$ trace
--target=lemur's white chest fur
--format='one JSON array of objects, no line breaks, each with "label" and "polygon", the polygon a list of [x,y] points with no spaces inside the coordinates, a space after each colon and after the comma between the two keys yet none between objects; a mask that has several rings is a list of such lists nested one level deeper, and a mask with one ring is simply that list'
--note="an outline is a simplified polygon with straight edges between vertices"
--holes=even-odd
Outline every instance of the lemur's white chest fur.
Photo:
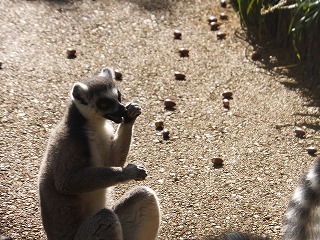
[{"label": "lemur's white chest fur", "polygon": [[[86,129],[90,150],[90,162],[92,167],[100,167],[109,166],[111,161],[110,158],[110,153],[112,150],[111,142],[113,141],[114,130],[111,124],[106,121],[101,122],[87,123]],[[91,215],[102,209],[106,207],[106,202],[111,202],[111,199],[106,199],[106,195],[111,197],[112,187],[107,189],[101,189],[91,192],[83,194],[83,199],[85,202],[86,209],[85,210],[87,216]]]},{"label": "lemur's white chest fur", "polygon": [[91,123],[89,122],[86,127],[86,130],[89,142],[90,151],[91,159],[90,157],[91,166],[98,167],[106,166],[110,166],[111,160],[110,160],[112,148],[111,144],[113,139],[114,134],[114,130],[112,126],[109,122],[105,121],[100,121],[102,122],[95,122]]}]

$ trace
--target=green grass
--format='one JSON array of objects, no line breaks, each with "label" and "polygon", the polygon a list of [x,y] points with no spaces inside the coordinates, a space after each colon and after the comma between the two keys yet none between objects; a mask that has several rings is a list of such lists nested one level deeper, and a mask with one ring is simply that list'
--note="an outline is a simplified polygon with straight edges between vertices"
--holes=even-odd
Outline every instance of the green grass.
[{"label": "green grass", "polygon": [[313,28],[319,24],[320,12],[320,0],[278,0],[230,0],[236,10],[238,10],[243,24],[247,29],[256,33],[259,38],[266,34],[274,35],[277,31],[277,17],[280,11],[289,11],[291,18],[288,25],[287,35],[291,40],[298,59],[301,59],[300,50],[300,45],[308,35],[308,33]]}]

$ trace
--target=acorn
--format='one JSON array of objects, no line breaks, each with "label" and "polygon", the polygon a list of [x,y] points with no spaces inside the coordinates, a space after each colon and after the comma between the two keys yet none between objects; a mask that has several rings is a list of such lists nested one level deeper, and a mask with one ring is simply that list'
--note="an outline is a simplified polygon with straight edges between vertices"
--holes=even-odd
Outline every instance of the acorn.
[{"label": "acorn", "polygon": [[170,135],[170,133],[168,129],[163,129],[162,134],[162,135],[164,139],[168,139]]},{"label": "acorn", "polygon": [[185,74],[182,73],[178,71],[175,71],[174,75],[175,75],[176,80],[185,80],[185,76],[186,78]]},{"label": "acorn", "polygon": [[253,51],[255,52],[252,52],[251,59],[254,61],[256,61],[260,59],[261,57],[261,53],[257,51]]},{"label": "acorn", "polygon": [[220,24],[217,22],[211,22],[210,25],[212,31],[216,31],[220,29],[219,28]]},{"label": "acorn", "polygon": [[220,40],[227,38],[226,37],[226,33],[222,32],[219,31],[217,34],[217,39]]},{"label": "acorn", "polygon": [[117,80],[122,80],[122,73],[117,69],[114,70],[115,78]]},{"label": "acorn", "polygon": [[164,122],[160,120],[157,120],[155,123],[155,128],[158,130],[162,130],[164,126]]},{"label": "acorn", "polygon": [[305,130],[301,129],[303,128],[298,127],[295,129],[295,133],[297,136],[301,136],[300,137],[305,135],[306,134]]},{"label": "acorn", "polygon": [[67,58],[71,59],[76,58],[76,50],[72,48],[68,48],[66,52],[67,54]]},{"label": "acorn", "polygon": [[210,16],[208,19],[208,23],[211,24],[212,22],[216,22],[219,20],[214,16]]},{"label": "acorn", "polygon": [[316,153],[317,152],[317,148],[313,146],[309,146],[311,147],[307,147],[306,149],[308,153],[312,155]]},{"label": "acorn", "polygon": [[213,157],[212,159],[212,163],[216,166],[220,166],[223,165],[223,159],[219,157]]},{"label": "acorn", "polygon": [[229,90],[227,90],[223,92],[222,95],[223,97],[228,99],[232,98],[233,92]]},{"label": "acorn", "polygon": [[177,105],[176,104],[173,100],[172,100],[168,98],[169,99],[165,99],[164,101],[164,104],[166,108],[172,108]]},{"label": "acorn", "polygon": [[182,34],[179,30],[175,30],[174,33],[174,39],[181,39],[182,35]]},{"label": "acorn", "polygon": [[227,14],[223,12],[220,14],[220,19],[223,20],[227,20],[228,18]]},{"label": "acorn", "polygon": [[227,4],[226,0],[221,0],[220,2],[220,6],[224,8],[228,7],[227,6]]},{"label": "acorn", "polygon": [[189,50],[185,48],[180,48],[179,51],[180,56],[183,57],[188,57],[189,55]]},{"label": "acorn", "polygon": [[223,104],[225,108],[229,108],[230,104],[229,100],[227,99],[223,99]]}]

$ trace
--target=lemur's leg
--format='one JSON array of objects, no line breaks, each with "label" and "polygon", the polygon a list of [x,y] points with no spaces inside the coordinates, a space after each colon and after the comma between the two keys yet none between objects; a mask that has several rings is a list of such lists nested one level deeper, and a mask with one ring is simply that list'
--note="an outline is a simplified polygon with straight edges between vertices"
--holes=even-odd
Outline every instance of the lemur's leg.
[{"label": "lemur's leg", "polygon": [[123,234],[123,240],[154,240],[157,236],[160,223],[160,211],[158,199],[156,195],[152,189],[145,187],[137,187],[129,191],[114,205],[113,210],[118,216],[121,223]]},{"label": "lemur's leg", "polygon": [[95,215],[91,216],[82,223],[78,230],[74,239],[77,240],[123,240],[122,235],[122,230],[120,221],[116,214],[112,211],[108,209],[103,209],[98,211]]}]

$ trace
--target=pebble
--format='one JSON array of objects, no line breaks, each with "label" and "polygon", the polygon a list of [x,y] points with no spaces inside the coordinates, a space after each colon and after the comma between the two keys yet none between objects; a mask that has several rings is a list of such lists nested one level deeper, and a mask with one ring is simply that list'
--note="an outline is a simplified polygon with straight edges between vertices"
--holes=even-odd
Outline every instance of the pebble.
[{"label": "pebble", "polygon": [[176,80],[185,80],[185,76],[186,78],[185,74],[182,73],[178,71],[175,71],[175,75],[174,73]]},{"label": "pebble", "polygon": [[68,48],[67,51],[67,56],[70,60],[71,59],[76,57],[76,50],[72,48]]},{"label": "pebble", "polygon": [[0,62],[0,69],[2,69],[2,64],[4,63]]},{"label": "pebble", "polygon": [[183,57],[188,57],[189,55],[189,50],[185,48],[180,48],[179,51],[180,56]]},{"label": "pebble", "polygon": [[165,99],[164,101],[164,104],[166,108],[172,108],[177,105],[176,104],[173,100],[172,100],[168,98],[169,99]]},{"label": "pebble", "polygon": [[301,128],[300,127],[296,127],[295,132],[296,135],[299,136],[304,136],[306,134],[305,130],[304,130]]},{"label": "pebble", "polygon": [[122,80],[122,73],[117,69],[114,70],[115,75],[115,79],[118,80]]},{"label": "pebble", "polygon": [[179,30],[175,30],[174,33],[174,39],[181,39],[182,35],[182,34]]},{"label": "pebble", "polygon": [[307,152],[312,155],[313,154],[315,154],[317,152],[317,148],[313,146],[310,146],[306,148]]}]

